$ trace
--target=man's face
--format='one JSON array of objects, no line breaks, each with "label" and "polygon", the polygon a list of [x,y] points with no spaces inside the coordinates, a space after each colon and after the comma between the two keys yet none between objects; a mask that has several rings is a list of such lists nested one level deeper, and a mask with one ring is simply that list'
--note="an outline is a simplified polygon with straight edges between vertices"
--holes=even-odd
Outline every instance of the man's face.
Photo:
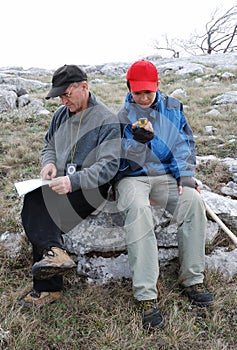
[{"label": "man's face", "polygon": [[142,108],[149,108],[152,104],[154,101],[156,97],[156,92],[151,91],[147,90],[143,90],[141,91],[135,92],[131,91],[131,93],[135,102]]},{"label": "man's face", "polygon": [[78,113],[87,108],[88,98],[88,85],[86,81],[82,81],[84,82],[70,84],[68,88],[65,91],[60,97],[62,104],[67,106],[72,113]]}]

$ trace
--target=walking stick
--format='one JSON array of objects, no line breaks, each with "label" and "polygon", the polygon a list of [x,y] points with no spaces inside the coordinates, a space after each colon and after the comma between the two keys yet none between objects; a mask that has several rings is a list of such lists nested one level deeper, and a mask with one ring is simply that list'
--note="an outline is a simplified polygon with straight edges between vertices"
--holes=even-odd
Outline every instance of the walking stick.
[{"label": "walking stick", "polygon": [[228,228],[213,211],[208,205],[209,204],[205,203],[207,213],[216,221],[225,233],[229,236],[236,246],[237,246],[237,238],[233,233],[232,231],[228,229]]}]

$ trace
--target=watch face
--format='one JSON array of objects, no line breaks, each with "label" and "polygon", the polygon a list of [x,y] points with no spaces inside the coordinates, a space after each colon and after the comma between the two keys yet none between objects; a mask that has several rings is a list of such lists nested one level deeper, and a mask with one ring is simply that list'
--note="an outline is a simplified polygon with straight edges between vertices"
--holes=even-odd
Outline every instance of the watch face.
[{"label": "watch face", "polygon": [[74,164],[70,163],[72,164],[67,164],[67,170],[66,174],[69,175],[73,175],[76,171],[76,164]]}]

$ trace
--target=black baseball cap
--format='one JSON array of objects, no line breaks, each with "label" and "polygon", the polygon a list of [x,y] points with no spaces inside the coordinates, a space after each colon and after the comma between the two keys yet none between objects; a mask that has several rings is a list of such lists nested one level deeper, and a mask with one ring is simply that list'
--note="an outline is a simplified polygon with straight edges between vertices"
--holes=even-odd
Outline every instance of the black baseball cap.
[{"label": "black baseball cap", "polygon": [[80,68],[76,65],[64,65],[56,70],[53,75],[52,82],[52,87],[48,94],[47,93],[46,99],[50,99],[50,98],[59,96],[63,94],[70,84],[76,82],[87,81],[87,74]]}]

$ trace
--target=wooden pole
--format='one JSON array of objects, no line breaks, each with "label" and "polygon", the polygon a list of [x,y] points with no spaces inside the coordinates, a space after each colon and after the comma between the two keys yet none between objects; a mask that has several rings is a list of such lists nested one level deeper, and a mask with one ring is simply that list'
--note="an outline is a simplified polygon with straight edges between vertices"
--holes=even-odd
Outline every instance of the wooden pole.
[{"label": "wooden pole", "polygon": [[229,236],[236,246],[237,246],[237,238],[233,233],[222,221],[213,211],[208,205],[208,204],[205,203],[207,213],[214,219],[225,233]]}]

